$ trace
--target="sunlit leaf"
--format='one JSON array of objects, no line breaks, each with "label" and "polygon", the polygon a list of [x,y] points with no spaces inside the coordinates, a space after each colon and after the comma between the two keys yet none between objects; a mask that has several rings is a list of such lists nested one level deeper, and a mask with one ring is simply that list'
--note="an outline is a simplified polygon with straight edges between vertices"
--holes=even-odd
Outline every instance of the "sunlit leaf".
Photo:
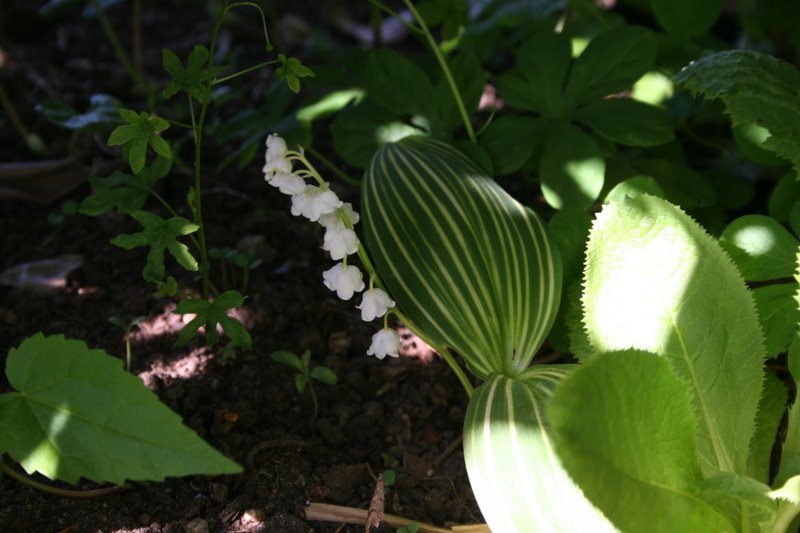
[{"label": "sunlit leaf", "polygon": [[250,335],[238,319],[228,316],[228,311],[240,307],[244,302],[245,298],[236,291],[226,291],[211,301],[201,298],[181,300],[174,311],[175,314],[196,314],[193,319],[180,330],[178,337],[178,346],[184,346],[195,336],[199,328],[205,326],[207,343],[212,346],[218,342],[217,323],[221,326],[226,335],[239,346],[249,350],[252,344]]}]

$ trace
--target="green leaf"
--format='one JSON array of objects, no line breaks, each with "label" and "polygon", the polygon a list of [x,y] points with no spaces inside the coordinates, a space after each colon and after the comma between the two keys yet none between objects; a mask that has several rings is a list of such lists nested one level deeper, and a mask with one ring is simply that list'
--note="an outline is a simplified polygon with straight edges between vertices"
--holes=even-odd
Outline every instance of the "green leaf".
[{"label": "green leaf", "polygon": [[117,127],[110,135],[107,144],[111,146],[122,145],[129,149],[129,163],[134,174],[138,174],[145,166],[147,146],[151,146],[155,152],[163,157],[171,159],[172,154],[168,144],[157,134],[170,126],[166,120],[154,116],[150,116],[144,111],[138,114],[129,109],[121,108],[118,113],[128,124]]},{"label": "green leaf", "polygon": [[661,198],[665,198],[666,194],[655,179],[649,176],[634,176],[623,181],[614,186],[608,193],[602,202],[609,203],[613,201],[621,201],[626,197],[633,198],[642,194],[647,194]]},{"label": "green leaf", "polygon": [[509,174],[518,170],[532,157],[544,133],[545,125],[543,121],[533,117],[504,116],[495,120],[486,127],[479,137],[479,143],[488,153],[492,163],[495,175],[500,176]]},{"label": "green leaf", "polygon": [[55,100],[44,100],[36,106],[36,110],[50,121],[62,127],[76,131],[97,133],[104,132],[120,123],[119,115],[120,101],[113,97],[105,94],[93,94],[90,98],[89,109],[85,112],[79,113],[63,103]]},{"label": "green leaf", "polygon": [[517,54],[517,67],[498,79],[498,89],[503,100],[510,105],[522,109],[539,112],[544,116],[550,118],[559,117],[565,109],[563,91],[564,81],[572,61],[570,40],[566,35],[549,32],[536,33],[521,45]]},{"label": "green leaf", "polygon": [[547,225],[561,255],[565,284],[580,274],[583,265],[585,248],[592,222],[591,216],[583,210],[576,208],[565,208],[555,213]]},{"label": "green leaf", "polygon": [[695,496],[694,490],[702,477],[696,454],[695,429],[697,423],[686,382],[674,373],[666,359],[647,353],[631,350],[597,356],[591,363],[574,371],[558,388],[547,409],[556,439],[556,449],[567,471],[591,501],[622,531],[674,532],[679,531],[736,531],[726,518],[715,509]]},{"label": "green leaf", "polygon": [[366,93],[370,100],[387,111],[391,111],[395,117],[407,114],[422,114],[430,121],[435,119],[435,108],[432,104],[434,99],[435,91],[430,79],[423,69],[401,54],[390,49],[379,49],[370,53],[366,69]]},{"label": "green leaf", "polygon": [[189,271],[198,271],[198,264],[186,246],[178,241],[177,237],[193,233],[198,230],[199,226],[181,217],[173,217],[165,220],[154,214],[142,210],[134,212],[130,215],[143,226],[144,230],[140,233],[125,235],[120,235],[111,240],[112,244],[127,249],[131,249],[144,246],[150,247],[147,259],[147,263],[143,271],[143,276],[145,280],[153,282],[161,281],[165,275],[164,254],[168,250],[178,263]]},{"label": "green leaf", "polygon": [[722,472],[703,481],[699,488],[699,496],[704,500],[725,513],[736,526],[735,531],[768,531],[770,526],[774,523],[778,510],[778,505],[769,497],[770,487],[766,484],[749,477],[729,472]]},{"label": "green leaf", "polygon": [[590,126],[596,133],[613,142],[625,145],[645,147],[656,146],[672,141],[675,136],[669,116],[662,109],[628,98],[614,98],[594,101],[578,109],[574,117]]},{"label": "green leaf", "polygon": [[116,208],[119,213],[129,214],[143,207],[156,182],[169,174],[172,166],[172,160],[158,156],[152,165],[146,167],[137,175],[126,174],[118,171],[106,178],[91,177],[90,182],[95,192],[83,200],[80,207],[80,213],[89,216],[98,216],[112,209]]},{"label": "green leaf", "polygon": [[173,297],[177,292],[177,281],[173,276],[169,276],[165,281],[159,281],[155,283],[157,288],[153,295],[153,296],[158,297]]},{"label": "green leaf", "polygon": [[462,154],[447,144],[427,138],[410,137],[393,144],[384,145],[375,155],[363,181],[365,242],[382,280],[404,314],[436,345],[453,347],[480,377],[498,371],[514,376],[527,367],[546,336],[554,320],[560,295],[561,271],[559,257],[538,216],[512,198]]},{"label": "green leaf", "polygon": [[271,354],[271,358],[274,360],[299,371],[300,372],[304,372],[304,369],[299,357],[295,354],[291,352],[285,351],[279,351]]},{"label": "green leaf", "polygon": [[514,379],[494,373],[474,391],[469,403],[464,425],[464,457],[471,484],[482,513],[493,532],[521,531],[574,532],[612,532],[617,531],[601,513],[591,505],[564,469],[556,453],[554,439],[545,416],[546,408],[554,389],[572,368],[536,365]]},{"label": "green leaf", "polygon": [[758,406],[756,425],[756,430],[750,445],[750,453],[748,461],[747,474],[752,478],[762,483],[768,483],[770,478],[771,454],[777,438],[778,428],[785,413],[788,397],[786,386],[780,378],[772,371],[766,371],[765,375],[764,388]]},{"label": "green leaf", "polygon": [[642,175],[649,176],[655,179],[669,201],[676,204],[685,209],[692,209],[700,207],[708,207],[716,205],[717,201],[716,193],[705,177],[679,162],[667,159],[646,159],[633,162],[636,168]]},{"label": "green leaf", "polygon": [[765,350],[767,357],[773,357],[787,350],[791,342],[800,320],[800,312],[794,298],[798,288],[798,283],[782,283],[752,289],[764,337]]},{"label": "green leaf", "polygon": [[217,344],[218,336],[216,328],[217,324],[221,326],[224,332],[235,344],[249,350],[252,344],[250,335],[238,319],[228,316],[228,311],[240,307],[244,302],[245,298],[236,291],[226,291],[212,301],[200,298],[196,299],[181,300],[173,313],[177,314],[193,314],[197,315],[179,332],[177,346],[184,346],[192,339],[200,327],[205,326],[207,342],[211,345]]},{"label": "green leaf", "polygon": [[65,339],[62,335],[45,337],[40,333],[26,339],[18,348],[9,350],[5,373],[16,391],[0,395],[0,453],[7,453],[29,473],[38,472],[53,480],[58,479],[73,484],[84,478],[100,483],[108,482],[120,485],[126,480],[162,481],[165,477],[201,474],[228,474],[241,472],[241,467],[211,447],[180,422],[180,417],[165,406],[138,378],[123,370],[121,361],[100,350],[89,349],[83,341]]},{"label": "green leaf", "polygon": [[276,78],[280,80],[285,80],[288,86],[293,93],[298,93],[300,89],[300,79],[304,77],[315,77],[313,71],[301,63],[298,59],[293,57],[287,58],[282,52],[278,58],[281,65],[275,71]]},{"label": "green leaf", "polygon": [[334,372],[328,368],[323,366],[317,366],[310,371],[310,377],[317,380],[330,385],[335,385],[338,381],[338,379]]},{"label": "green leaf", "polygon": [[745,278],[750,281],[763,281],[793,277],[795,270],[795,255],[797,251],[798,241],[791,233],[773,219],[762,215],[746,215],[731,222],[725,229],[720,238],[720,245],[731,257]]},{"label": "green leaf", "polygon": [[[211,90],[205,86],[209,80],[209,52],[203,45],[195,45],[193,49],[189,54],[185,68],[176,54],[167,48],[162,49],[163,68],[170,74],[172,79],[163,92],[164,98],[170,98],[182,90],[200,103],[208,103]],[[218,74],[221,69],[214,67],[211,73],[212,78]]]},{"label": "green leaf", "polygon": [[606,205],[595,221],[589,240],[584,278],[583,306],[586,329],[590,342],[598,352],[633,348],[658,354],[668,360],[674,370],[691,388],[694,407],[698,421],[698,454],[704,475],[725,471],[745,474],[750,443],[755,429],[755,418],[762,387],[764,350],[755,306],[751,295],[733,264],[714,239],[678,208],[662,199],[641,195],[633,199]]},{"label": "green leaf", "polygon": [[586,102],[630,89],[636,81],[652,67],[656,56],[656,41],[652,32],[640,27],[624,25],[606,31],[593,39],[574,63],[566,86],[565,97],[568,106],[573,107]]},{"label": "green leaf", "polygon": [[695,0],[650,0],[651,6],[660,25],[668,31],[683,38],[701,35],[707,31],[720,16],[725,0],[704,0],[699,2]]},{"label": "green leaf", "polygon": [[677,84],[697,95],[702,95],[710,99],[721,98],[725,104],[727,113],[731,115],[733,126],[743,123],[755,123],[769,130],[771,136],[763,143],[764,147],[791,161],[795,169],[800,169],[800,132],[796,126],[800,121],[800,93],[796,90],[800,83],[800,71],[795,66],[765,54],[746,50],[729,50],[707,54],[680,71],[674,78]]},{"label": "green leaf", "polygon": [[294,380],[295,386],[298,393],[302,393],[308,383],[309,379],[307,375],[303,374],[297,374]]},{"label": "green leaf", "polygon": [[355,106],[340,112],[332,123],[331,128],[334,149],[340,157],[349,164],[361,168],[368,166],[371,159],[379,147],[387,143],[394,142],[406,137],[423,133],[421,129],[405,123],[392,113],[365,100]]},{"label": "green leaf", "polygon": [[543,195],[548,204],[557,209],[568,207],[589,208],[597,199],[602,189],[604,181],[605,165],[602,152],[590,136],[577,127],[564,123],[557,123],[551,128],[548,134],[539,168]]},{"label": "green leaf", "polygon": [[[473,53],[462,52],[453,59],[448,61],[448,65],[464,105],[466,113],[469,117],[477,110],[486,82],[486,75],[480,63]],[[443,75],[436,84],[433,103],[437,111],[436,120],[439,128],[443,134],[448,135],[454,130],[463,125],[463,120],[450,87]]]},{"label": "green leaf", "polygon": [[782,167],[788,164],[787,160],[779,156],[774,152],[763,147],[764,143],[769,139],[770,135],[769,130],[754,123],[741,123],[732,128],[733,138],[742,155],[748,159],[764,166],[775,167]]},{"label": "green leaf", "polygon": [[768,205],[769,215],[782,224],[788,224],[793,207],[800,201],[800,180],[797,180],[794,172],[789,172],[781,178],[779,182],[774,187],[771,192]]}]

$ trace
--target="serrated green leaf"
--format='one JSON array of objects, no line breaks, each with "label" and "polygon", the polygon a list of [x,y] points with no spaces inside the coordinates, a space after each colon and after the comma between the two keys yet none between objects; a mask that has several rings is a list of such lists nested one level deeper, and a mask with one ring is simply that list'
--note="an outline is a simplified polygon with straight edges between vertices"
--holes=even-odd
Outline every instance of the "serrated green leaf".
[{"label": "serrated green leaf", "polygon": [[699,2],[694,0],[650,0],[651,6],[660,25],[668,31],[683,38],[700,35],[706,32],[720,16],[725,0],[704,0]]},{"label": "serrated green leaf", "polygon": [[555,318],[561,287],[560,259],[538,216],[512,198],[461,153],[445,143],[422,137],[410,137],[393,144],[384,145],[375,155],[363,181],[363,218],[366,242],[380,276],[398,306],[417,328],[438,345],[453,347],[480,377],[499,370],[511,376],[526,368],[539,348]]},{"label": "serrated green leaf", "polygon": [[748,159],[764,166],[777,167],[786,166],[789,162],[772,151],[764,148],[763,144],[767,141],[770,136],[769,130],[754,123],[743,123],[735,125],[732,129],[733,138],[742,155]]},{"label": "serrated green leaf", "polygon": [[800,318],[800,311],[794,298],[797,292],[798,283],[782,283],[752,289],[764,337],[765,352],[769,358],[784,352],[788,348],[797,329]]},{"label": "serrated green leaf", "polygon": [[30,473],[38,472],[50,478],[75,483],[84,478],[97,482],[123,483],[126,479],[161,481],[166,477],[199,474],[227,474],[241,472],[241,467],[212,448],[181,423],[180,417],[170,410],[134,376],[123,370],[121,360],[111,357],[101,350],[89,349],[84,342],[66,339],[61,335],[46,337],[37,333],[9,352],[5,370],[10,383],[18,391],[0,395],[0,453],[7,453]]},{"label": "serrated green leaf", "polygon": [[722,472],[702,481],[698,488],[698,493],[701,498],[726,514],[736,526],[736,531],[768,531],[768,527],[774,523],[778,510],[778,504],[769,497],[770,487],[764,483],[749,477],[729,472]]},{"label": "serrated green leaf", "polygon": [[533,156],[545,130],[545,123],[539,119],[530,117],[506,116],[495,120],[485,128],[479,137],[479,144],[489,153],[495,176],[501,176],[509,174],[518,170]]},{"label": "serrated green leaf", "polygon": [[495,374],[475,390],[470,400],[464,424],[464,458],[472,487],[484,517],[493,531],[501,532],[522,531],[542,531],[562,533],[587,532],[615,532],[615,528],[585,497],[561,465],[546,415],[547,406],[554,389],[572,369],[566,365],[557,367],[536,365],[515,379]]},{"label": "serrated green leaf", "polygon": [[250,349],[252,342],[249,333],[238,319],[228,316],[228,311],[240,307],[244,302],[245,298],[236,291],[226,291],[211,301],[199,298],[195,299],[181,300],[173,313],[177,314],[195,314],[196,316],[179,331],[177,345],[182,346],[187,344],[197,332],[199,328],[205,326],[207,342],[211,345],[217,344],[218,336],[216,329],[217,323],[221,326],[224,332],[234,343],[246,349]]},{"label": "serrated green leaf", "polygon": [[771,136],[763,143],[764,147],[791,161],[795,169],[800,169],[800,133],[796,126],[800,121],[800,93],[796,90],[800,83],[800,71],[795,66],[765,54],[746,50],[730,50],[706,54],[698,60],[683,68],[674,78],[679,85],[695,94],[700,94],[709,99],[721,98],[726,106],[726,112],[731,115],[733,126],[743,123],[755,123],[769,130]]},{"label": "serrated green leaf", "polygon": [[579,128],[565,123],[559,123],[550,127],[539,167],[543,195],[548,204],[557,209],[568,207],[588,208],[596,201],[603,187],[605,170],[605,163],[602,152],[592,138]]},{"label": "serrated green leaf", "polygon": [[628,98],[614,98],[594,101],[578,109],[573,117],[585,123],[601,136],[613,142],[625,145],[645,147],[656,146],[672,141],[675,137],[671,121],[666,112],[656,107]]},{"label": "serrated green leaf", "polygon": [[613,201],[621,201],[626,197],[633,198],[642,194],[647,194],[661,198],[665,198],[666,194],[656,180],[650,176],[635,176],[624,180],[613,187],[608,193],[602,202],[609,203]]},{"label": "serrated green leaf", "polygon": [[190,234],[198,230],[199,226],[181,217],[173,217],[165,220],[154,214],[142,210],[134,212],[130,215],[143,226],[144,230],[140,233],[125,235],[120,235],[111,240],[112,244],[128,249],[144,246],[148,246],[150,250],[148,254],[147,263],[143,271],[143,276],[146,281],[157,282],[162,280],[165,273],[164,254],[167,250],[178,262],[181,266],[191,271],[198,271],[198,265],[188,248],[176,239],[180,236]]},{"label": "serrated green leaf", "polygon": [[119,115],[120,101],[113,97],[105,94],[93,94],[90,98],[89,109],[80,114],[65,104],[54,100],[44,100],[36,106],[36,110],[50,121],[62,127],[72,130],[97,133],[103,132],[120,123]]},{"label": "serrated green leaf", "polygon": [[786,480],[780,487],[770,492],[768,496],[776,500],[783,500],[795,505],[800,505],[800,475],[795,475]]},{"label": "serrated green leaf", "polygon": [[788,230],[769,217],[761,215],[746,215],[731,222],[725,229],[720,238],[720,245],[731,257],[745,278],[750,281],[763,281],[793,277],[795,270],[795,255],[797,251],[798,241]]},{"label": "serrated green leaf", "polygon": [[656,41],[652,32],[640,27],[624,25],[606,31],[593,39],[574,63],[567,82],[564,98],[571,108],[586,102],[630,89],[635,81],[652,67],[656,57]]},{"label": "serrated green leaf", "polygon": [[503,100],[510,105],[522,109],[540,112],[543,116],[551,118],[559,117],[564,111],[564,100],[563,91],[564,81],[572,61],[570,40],[566,35],[549,32],[536,33],[521,45],[517,54],[517,67],[498,79],[498,89]]},{"label": "serrated green leaf", "polygon": [[597,356],[591,363],[574,371],[558,388],[546,410],[556,438],[556,449],[567,471],[591,501],[623,531],[673,532],[678,531],[736,531],[726,518],[711,506],[697,498],[693,491],[702,478],[696,454],[695,425],[692,402],[684,380],[675,375],[667,361],[652,354],[631,350]]},{"label": "serrated green leaf", "polygon": [[588,338],[598,352],[635,348],[664,356],[676,373],[690,385],[698,422],[698,455],[705,476],[721,471],[745,473],[750,442],[755,428],[755,418],[762,387],[764,350],[754,302],[739,273],[715,240],[678,208],[662,199],[643,195],[605,206],[595,221],[589,240],[584,278],[583,311]]},{"label": "serrated green leaf", "polygon": [[[185,68],[176,54],[167,48],[162,49],[162,60],[164,69],[170,74],[172,79],[163,92],[164,98],[170,98],[182,90],[201,103],[208,103],[211,91],[207,89],[206,84],[209,78],[208,60],[209,56],[208,50],[203,45],[195,45],[193,49],[188,56]],[[211,73],[212,78],[220,72],[220,68],[214,68]]]},{"label": "serrated green leaf", "polygon": [[156,182],[164,177],[170,172],[172,165],[172,159],[157,157],[152,165],[146,167],[136,176],[118,171],[106,178],[91,177],[90,182],[96,192],[82,201],[80,208],[81,213],[88,216],[98,216],[112,209],[116,208],[119,213],[129,214],[143,207]]},{"label": "serrated green leaf", "polygon": [[338,381],[338,379],[334,372],[328,368],[323,366],[318,366],[310,370],[310,377],[317,380],[330,385],[335,385]]},{"label": "serrated green leaf", "polygon": [[764,387],[758,406],[756,425],[756,430],[750,445],[750,453],[748,461],[747,473],[752,478],[762,483],[769,483],[772,451],[775,444],[779,425],[786,411],[788,396],[786,386],[780,378],[771,371],[766,371],[765,376]]},{"label": "serrated green leaf", "polygon": [[167,129],[170,124],[165,120],[154,116],[150,116],[145,112],[138,114],[129,109],[121,108],[118,114],[129,123],[118,127],[110,134],[107,144],[111,146],[121,145],[129,150],[129,163],[134,174],[138,174],[144,167],[145,163],[147,146],[150,145],[156,153],[166,158],[173,158],[168,144],[157,134]]}]

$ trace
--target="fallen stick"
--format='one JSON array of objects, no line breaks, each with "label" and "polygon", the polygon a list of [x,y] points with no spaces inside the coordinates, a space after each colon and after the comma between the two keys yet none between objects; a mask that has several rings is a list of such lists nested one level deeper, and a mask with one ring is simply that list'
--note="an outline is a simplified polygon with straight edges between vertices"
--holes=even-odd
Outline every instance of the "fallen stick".
[{"label": "fallen stick", "polygon": [[[368,510],[321,503],[311,503],[305,508],[306,519],[333,522],[338,522],[352,524],[365,524],[368,516]],[[419,525],[418,533],[492,533],[487,524],[460,525],[449,528],[444,528],[388,514],[384,514],[382,518],[384,523],[393,528],[407,527],[413,524]]]}]

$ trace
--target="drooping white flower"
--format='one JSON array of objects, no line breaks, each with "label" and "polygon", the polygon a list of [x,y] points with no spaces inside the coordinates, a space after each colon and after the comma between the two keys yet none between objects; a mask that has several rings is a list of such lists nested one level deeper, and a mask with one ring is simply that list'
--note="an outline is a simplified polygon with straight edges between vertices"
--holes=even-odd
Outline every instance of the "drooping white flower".
[{"label": "drooping white flower", "polygon": [[373,335],[371,344],[366,355],[373,355],[379,359],[384,359],[387,355],[391,357],[398,357],[398,352],[400,345],[400,336],[394,329],[384,328]]},{"label": "drooping white flower", "polygon": [[323,190],[319,187],[311,185],[306,185],[305,190],[301,193],[293,196],[291,211],[294,216],[303,216],[314,222],[318,221],[321,216],[333,212],[344,204],[334,192],[329,190]]},{"label": "drooping white flower", "polygon": [[362,320],[369,322],[384,315],[390,308],[394,307],[395,303],[384,290],[377,288],[367,290],[363,295],[361,303],[357,308],[361,310]]},{"label": "drooping white flower", "polygon": [[358,251],[358,240],[355,232],[347,228],[342,224],[327,227],[324,238],[323,250],[330,252],[332,260],[339,260]]},{"label": "drooping white flower", "polygon": [[[343,224],[338,211],[337,211],[320,216],[319,223],[323,226],[327,228],[338,225]],[[359,213],[352,209],[352,204],[346,201],[341,207],[345,214],[345,215],[352,225],[356,225],[360,219]]]},{"label": "drooping white flower", "polygon": [[305,190],[306,184],[304,178],[292,173],[276,173],[268,179],[268,183],[273,186],[278,188],[281,193],[294,196],[295,195],[302,194]]},{"label": "drooping white flower", "polygon": [[323,273],[324,284],[329,289],[336,292],[338,297],[343,300],[347,301],[351,299],[355,292],[359,292],[363,290],[365,286],[362,273],[356,266],[350,265],[346,267],[341,263],[337,263],[335,266]]},{"label": "drooping white flower", "polygon": [[280,137],[271,133],[267,138],[265,143],[267,148],[265,156],[265,164],[262,170],[265,175],[265,179],[269,180],[274,175],[280,173],[290,173],[292,169],[292,163],[286,158],[287,148],[285,141]]}]

